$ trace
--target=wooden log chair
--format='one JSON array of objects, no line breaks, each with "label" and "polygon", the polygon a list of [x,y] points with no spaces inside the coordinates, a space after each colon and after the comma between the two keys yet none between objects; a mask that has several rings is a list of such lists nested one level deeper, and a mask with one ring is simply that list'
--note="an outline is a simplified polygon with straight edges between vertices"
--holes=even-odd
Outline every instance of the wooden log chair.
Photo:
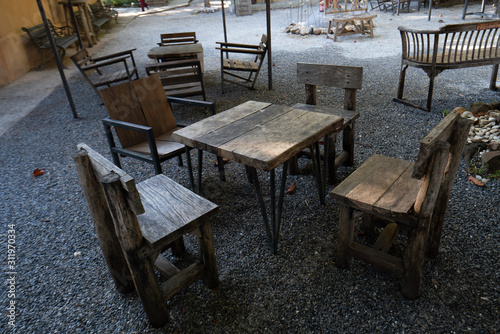
[{"label": "wooden log chair", "polygon": [[[230,82],[253,90],[267,52],[267,35],[263,34],[261,38],[261,42],[257,45],[231,43],[217,42],[220,46],[215,49],[220,50],[221,64],[221,89],[224,94],[224,81]],[[247,59],[236,59],[230,58],[229,54],[236,54],[240,57],[250,57]],[[225,75],[236,78],[236,80],[226,78]],[[242,76],[241,72],[249,74],[247,76]]]},{"label": "wooden log chair", "polygon": [[[191,186],[194,190],[194,183],[189,148],[171,139],[171,135],[178,127],[172,112],[171,106],[164,92],[158,74],[110,87],[102,90],[102,98],[110,116],[103,119],[104,126],[114,163],[120,167],[119,155],[135,158],[153,164],[157,175],[162,173],[161,162],[177,157],[179,158],[179,165],[183,166],[181,156],[185,152]],[[213,109],[214,103],[210,102],[176,98],[174,102],[206,107]],[[116,145],[112,129],[113,127],[121,145]]]},{"label": "wooden log chair", "polygon": [[87,49],[84,48],[70,57],[75,65],[99,96],[101,96],[99,88],[105,86],[110,87],[112,84],[124,81],[129,81],[140,78],[139,77],[133,53],[136,49],[127,50],[112,54],[98,57],[94,57],[89,54]]},{"label": "wooden log chair", "polygon": [[170,97],[188,97],[201,95],[206,102],[206,94],[203,75],[200,62],[198,59],[185,59],[181,60],[167,61],[160,63],[146,65],[145,69],[148,76],[156,74],[160,77],[166,95]]},{"label": "wooden log chair", "polygon": [[[406,298],[415,299],[421,295],[422,269],[426,255],[431,258],[437,256],[446,209],[455,175],[471,124],[468,120],[461,118],[459,112],[451,112],[421,141],[416,163],[379,155],[374,155],[336,187],[331,193],[339,205],[340,211],[336,265],[341,268],[347,267],[351,257],[357,258],[402,277],[402,293]],[[355,218],[354,211],[361,212],[363,219],[363,230],[368,235],[374,232],[374,225],[384,228],[371,248],[355,241]],[[408,236],[402,256],[397,256],[398,250],[393,250],[394,254],[390,254],[392,244],[399,232]]]},{"label": "wooden log chair", "polygon": [[[294,105],[293,108],[306,110],[339,116],[344,118],[342,126],[335,135],[330,136],[330,154],[328,164],[327,181],[330,185],[336,183],[336,170],[341,166],[353,166],[354,160],[355,122],[359,115],[356,109],[357,90],[362,88],[363,67],[354,66],[344,66],[323,64],[297,63],[297,83],[305,84],[306,98],[306,104],[300,103]],[[317,106],[317,86],[326,86],[344,89],[344,98],[343,109],[337,108],[330,106]],[[336,137],[342,132],[342,141],[343,149],[338,155],[335,149]],[[298,174],[297,156],[290,161],[289,166],[291,174]],[[303,154],[310,155],[310,152],[303,152]]]},{"label": "wooden log chair", "polygon": [[[163,175],[157,175],[136,185],[135,180],[122,170],[86,145],[78,144],[79,152],[74,158],[82,189],[97,233],[98,240],[111,275],[118,291],[124,293],[136,291],[143,305],[148,318],[153,327],[161,327],[169,320],[166,301],[179,291],[202,277],[209,288],[216,288],[219,283],[211,229],[209,220],[217,212],[218,206],[185,188]],[[183,236],[187,233],[197,236],[198,242],[199,259],[185,269],[180,269],[166,257],[166,248],[172,248],[172,254],[179,256],[185,251]],[[165,278],[160,281],[155,269]]]},{"label": "wooden log chair", "polygon": [[329,25],[327,31],[327,38],[331,37],[330,33],[335,25],[335,28],[333,40],[336,41],[338,36],[356,34],[369,34],[372,39],[374,37],[373,28],[373,19],[378,16],[375,14],[368,13],[368,3],[361,4],[359,0],[331,0],[325,10],[325,17],[328,17]]}]

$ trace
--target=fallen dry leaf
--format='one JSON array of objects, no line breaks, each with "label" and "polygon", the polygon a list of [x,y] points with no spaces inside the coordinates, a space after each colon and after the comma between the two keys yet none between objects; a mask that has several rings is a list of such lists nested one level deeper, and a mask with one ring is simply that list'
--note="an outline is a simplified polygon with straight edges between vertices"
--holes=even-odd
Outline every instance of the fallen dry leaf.
[{"label": "fallen dry leaf", "polygon": [[33,176],[39,176],[44,174],[44,170],[37,168],[33,171]]},{"label": "fallen dry leaf", "polygon": [[469,176],[468,180],[472,182],[472,183],[482,187],[483,186],[484,186],[486,185],[482,182],[478,180],[472,176]]},{"label": "fallen dry leaf", "polygon": [[293,193],[296,187],[296,183],[293,183],[288,189],[286,192],[288,194],[289,194]]}]

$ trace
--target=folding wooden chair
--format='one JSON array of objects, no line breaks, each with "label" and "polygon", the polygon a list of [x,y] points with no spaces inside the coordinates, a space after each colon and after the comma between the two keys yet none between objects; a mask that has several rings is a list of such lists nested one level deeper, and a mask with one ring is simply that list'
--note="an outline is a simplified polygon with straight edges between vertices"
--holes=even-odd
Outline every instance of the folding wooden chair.
[{"label": "folding wooden chair", "polygon": [[[263,34],[261,38],[260,44],[256,45],[218,42],[216,43],[221,45],[215,49],[220,50],[221,64],[221,88],[224,93],[224,80],[247,88],[254,89],[255,84],[267,52],[267,35]],[[244,59],[237,58],[239,59],[230,58],[229,54],[237,53],[238,57],[245,56],[249,56],[252,58]],[[236,80],[232,80],[225,77],[225,75],[238,79]],[[241,73],[248,73],[247,77],[242,76]]]}]

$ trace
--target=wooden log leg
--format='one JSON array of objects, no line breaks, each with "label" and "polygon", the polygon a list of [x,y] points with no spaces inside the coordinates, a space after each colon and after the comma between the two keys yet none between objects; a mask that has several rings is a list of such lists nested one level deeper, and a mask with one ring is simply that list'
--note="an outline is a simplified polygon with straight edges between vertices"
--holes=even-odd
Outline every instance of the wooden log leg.
[{"label": "wooden log leg", "polygon": [[334,43],[337,39],[337,37],[339,33],[339,27],[340,23],[338,22],[336,22],[336,25],[334,37]]},{"label": "wooden log leg", "polygon": [[490,90],[494,90],[494,91],[498,90],[498,87],[496,85],[497,78],[499,66],[499,64],[494,64],[496,65],[493,65],[491,78],[490,81]]},{"label": "wooden log leg", "polygon": [[153,269],[153,264],[149,258],[140,260],[138,254],[145,245],[136,216],[128,206],[124,192],[121,185],[119,176],[113,172],[103,177],[101,181],[114,223],[116,232],[119,239],[137,291],[149,320],[153,327],[160,327],[167,323],[169,319],[167,309],[155,275]]},{"label": "wooden log leg", "polygon": [[204,265],[204,280],[208,287],[213,289],[219,285],[219,279],[217,269],[214,247],[213,246],[213,240],[211,226],[209,222],[204,222],[199,228],[201,236],[198,239],[200,251],[200,260]]},{"label": "wooden log leg", "polygon": [[349,265],[350,257],[351,257],[348,253],[349,248],[353,242],[354,232],[354,223],[353,210],[351,207],[341,204],[340,205],[339,221],[338,236],[337,249],[336,262],[336,266],[340,268],[345,268]]},{"label": "wooden log leg", "polygon": [[172,242],[169,246],[172,250],[172,254],[179,257],[180,256],[182,256],[186,251],[186,249],[183,237],[181,237],[176,240]]},{"label": "wooden log leg", "polygon": [[374,38],[373,25],[373,21],[371,18],[368,23],[369,27],[370,35],[371,38]]},{"label": "wooden log leg", "polygon": [[346,127],[343,131],[343,151],[344,151],[348,153],[348,157],[344,163],[345,167],[346,166],[352,167],[354,164],[354,157],[355,135],[355,124],[354,120],[351,124]]},{"label": "wooden log leg", "polygon": [[226,180],[225,174],[224,163],[223,158],[219,156],[217,156],[217,160],[219,173],[219,177],[222,182],[225,182]]},{"label": "wooden log leg", "polygon": [[362,218],[362,228],[365,235],[369,236],[373,236],[375,233],[375,228],[373,222],[373,215],[367,213],[363,213]]},{"label": "wooden log leg", "polygon": [[94,174],[89,157],[85,151],[81,150],[74,158],[77,171],[85,198],[93,221],[95,226],[99,244],[114,282],[117,290],[122,293],[128,293],[136,290],[119,241],[116,235],[114,224],[106,202],[106,199],[101,186]]},{"label": "wooden log leg", "polygon": [[420,296],[421,292],[422,269],[425,257],[425,249],[427,238],[426,228],[417,228],[410,232],[404,258],[404,268],[405,270],[402,282],[402,294],[409,299],[414,299]]},{"label": "wooden log leg", "polygon": [[298,155],[297,155],[293,157],[289,160],[289,174],[292,175],[297,175],[299,174],[298,161]]}]

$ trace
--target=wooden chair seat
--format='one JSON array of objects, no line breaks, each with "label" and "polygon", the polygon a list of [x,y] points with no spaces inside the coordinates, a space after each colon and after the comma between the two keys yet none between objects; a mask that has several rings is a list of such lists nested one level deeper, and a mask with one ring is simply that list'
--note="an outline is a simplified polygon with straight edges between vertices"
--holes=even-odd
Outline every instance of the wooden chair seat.
[{"label": "wooden chair seat", "polygon": [[[200,278],[204,279],[209,288],[215,288],[219,283],[209,219],[218,211],[217,205],[201,197],[178,184],[164,175],[157,175],[138,184],[124,171],[84,144],[78,144],[79,152],[74,158],[77,171],[103,254],[118,291],[123,293],[136,291],[140,298],[152,327],[162,327],[169,319],[166,301],[179,291],[188,286]],[[195,235],[198,240],[199,259],[184,269],[178,268],[162,254],[168,248],[172,248],[172,255],[178,255],[185,250],[183,236],[188,233]],[[154,270],[155,268],[164,278],[161,282]]]},{"label": "wooden chair seat", "polygon": [[[438,252],[446,209],[455,175],[471,124],[468,120],[461,118],[458,111],[452,111],[421,141],[417,161],[413,162],[377,155],[373,156],[335,188],[331,194],[340,206],[336,265],[344,269],[352,256],[402,277],[402,293],[406,298],[414,299],[421,295],[422,272],[425,257],[435,257]],[[367,240],[358,243],[355,239],[356,218],[354,211],[362,212],[362,226],[365,235],[371,235],[375,230],[375,226],[383,228],[374,244],[366,245]],[[388,252],[399,233],[406,234],[407,240],[402,256]]]},{"label": "wooden chair seat", "polygon": [[223,68],[230,70],[249,71],[255,71],[257,70],[259,66],[260,65],[255,62],[249,61],[244,61],[233,59],[223,59]]},{"label": "wooden chair seat", "polygon": [[361,166],[352,173],[339,185],[335,188],[334,193],[335,197],[341,202],[363,211],[372,211],[381,214],[390,216],[396,220],[400,220],[414,224],[418,220],[407,217],[413,214],[413,206],[416,200],[422,181],[411,177],[414,167],[414,163],[407,161],[375,154],[371,157]]}]

